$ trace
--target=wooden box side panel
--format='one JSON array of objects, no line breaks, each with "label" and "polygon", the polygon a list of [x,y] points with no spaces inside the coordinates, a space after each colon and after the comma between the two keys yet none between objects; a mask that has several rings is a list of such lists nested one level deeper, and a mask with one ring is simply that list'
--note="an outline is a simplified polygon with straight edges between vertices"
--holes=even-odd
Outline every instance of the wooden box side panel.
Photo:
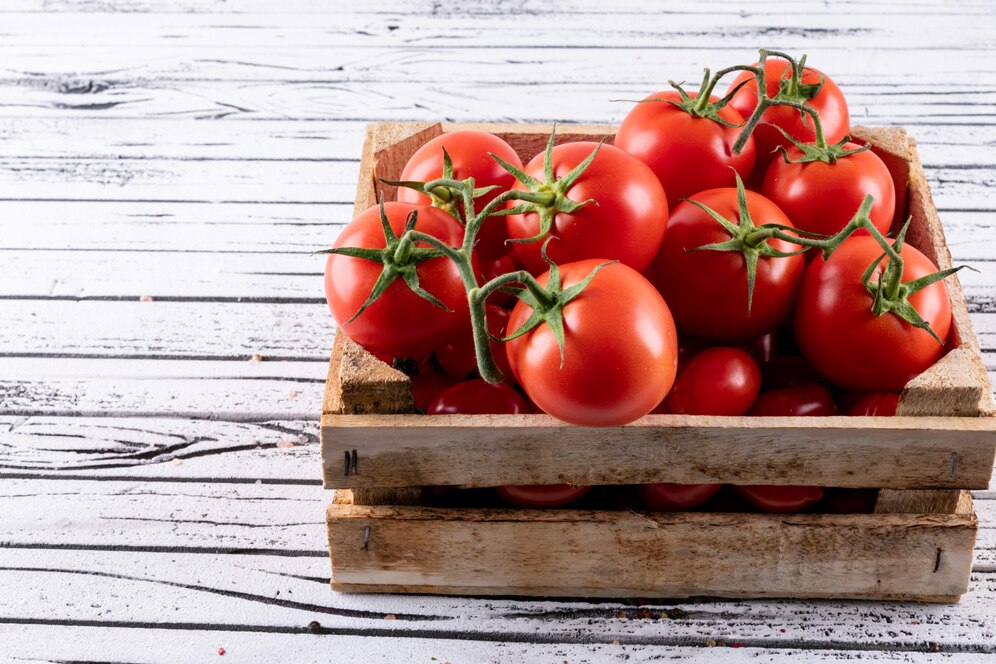
[{"label": "wooden box side panel", "polygon": [[331,505],[327,513],[333,566],[332,587],[341,591],[613,597],[822,597],[882,599],[954,600],[967,590],[976,526],[975,514],[933,515],[798,515],[657,513],[515,510],[456,510]]}]

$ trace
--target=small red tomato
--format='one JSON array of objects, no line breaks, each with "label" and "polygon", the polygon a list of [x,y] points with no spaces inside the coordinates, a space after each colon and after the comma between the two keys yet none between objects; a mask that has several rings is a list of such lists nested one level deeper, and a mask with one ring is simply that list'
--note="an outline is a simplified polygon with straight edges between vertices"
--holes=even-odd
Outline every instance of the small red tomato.
[{"label": "small red tomato", "polygon": [[[832,235],[842,230],[857,212],[866,194],[874,196],[874,203],[869,214],[872,224],[883,234],[887,234],[894,218],[896,199],[894,181],[884,162],[871,150],[854,153],[827,163],[821,161],[797,162],[804,155],[803,151],[794,146],[788,149],[785,158],[775,157],[764,176],[761,192],[782,209],[799,229],[825,235]],[[849,143],[844,146],[845,151],[861,148],[859,144]],[[787,163],[788,158],[796,163]]]},{"label": "small red tomato", "polygon": [[491,384],[481,379],[474,379],[458,383],[442,391],[428,408],[428,414],[522,414],[530,412],[528,403],[519,393],[505,383]]},{"label": "small red tomato", "polygon": [[895,393],[885,393],[880,392],[868,394],[859,399],[849,410],[848,414],[852,416],[895,416],[897,409],[900,395]]},{"label": "small red tomato", "polygon": [[733,486],[734,491],[742,498],[755,507],[765,512],[784,513],[797,512],[822,499],[824,494],[822,487],[808,486]]},{"label": "small red tomato", "polygon": [[[563,354],[552,329],[545,322],[507,343],[508,358],[515,377],[526,393],[544,412],[565,421],[586,426],[614,426],[628,423],[650,412],[665,397],[674,380],[677,356],[676,332],[667,304],[649,282],[636,271],[621,263],[608,264],[596,259],[567,264],[559,267],[563,290],[587,278],[597,266],[603,265],[586,288],[563,306],[564,349]],[[534,309],[521,299],[516,305],[508,324],[509,333],[514,334],[533,314]],[[549,287],[549,272],[536,279],[542,287]]]},{"label": "small red tomato", "polygon": [[[418,264],[416,270],[421,287],[446,305],[448,311],[419,296],[400,278],[391,283],[379,299],[353,319],[371,293],[385,266],[381,262],[350,256],[330,254],[326,262],[324,283],[328,305],[341,330],[350,338],[371,352],[393,357],[425,357],[466,326],[469,319],[465,287],[456,265],[446,257],[433,258]],[[384,205],[384,211],[395,234],[399,236],[404,233],[406,220],[411,211],[418,213],[415,229],[433,236],[453,247],[460,247],[464,230],[453,217],[435,208],[390,202]],[[378,206],[361,213],[348,224],[335,241],[334,248],[352,247],[381,250],[387,246]]]},{"label": "small red tomato", "polygon": [[430,366],[425,366],[420,369],[419,373],[411,378],[412,388],[415,408],[424,414],[438,395],[448,388],[456,384],[458,380],[448,375],[434,370]]},{"label": "small red tomato", "polygon": [[649,509],[657,511],[683,511],[691,509],[700,505],[708,500],[722,488],[722,484],[682,484],[659,483],[639,486],[638,492],[642,500]]},{"label": "small red tomato", "polygon": [[[436,358],[443,371],[456,378],[465,378],[477,368],[477,363],[472,330],[469,326],[454,339],[437,349]],[[511,311],[489,304],[485,306],[488,329],[493,336],[501,338],[505,333]],[[496,364],[507,380],[514,380],[508,361],[505,344],[492,341],[490,345]]]},{"label": "small red tomato", "polygon": [[[706,212],[687,200],[672,211],[660,252],[646,273],[668,303],[677,325],[683,332],[714,341],[743,341],[766,334],[779,326],[791,313],[804,271],[805,261],[802,255],[783,257],[759,256],[751,305],[748,312],[749,295],[747,263],[743,253],[735,251],[698,250],[702,246],[731,240],[731,233]],[[739,222],[738,196],[736,188],[720,188],[697,193],[692,198],[735,224]],[[752,191],[746,191],[747,209],[754,225],[773,223],[793,227],[792,221],[768,199]],[[769,239],[767,244],[780,252],[798,251],[799,246],[779,239]]]},{"label": "small red tomato", "polygon": [[[907,382],[933,365],[946,348],[923,329],[912,325],[891,311],[878,315],[873,314],[874,297],[861,278],[866,270],[879,260],[869,280],[873,285],[880,279],[884,264],[882,248],[870,234],[849,237],[827,260],[816,258],[806,270],[795,313],[796,338],[803,355],[821,375],[836,385],[855,391],[899,392]],[[938,281],[908,296],[908,302],[931,327],[941,340],[947,339],[951,325],[950,301],[943,281]],[[904,244],[900,252],[904,265],[901,282],[908,283],[936,272],[937,268],[926,256],[908,244]]]},{"label": "small red tomato", "polygon": [[560,507],[575,501],[590,491],[591,486],[575,486],[567,484],[559,484],[555,485],[530,485],[497,487],[496,492],[502,500],[514,506],[532,508],[547,508]]},{"label": "small red tomato", "polygon": [[760,395],[748,414],[754,416],[830,416],[838,414],[838,410],[833,398],[827,389],[821,385],[815,384],[793,387],[787,387],[769,390]]},{"label": "small red tomato", "polygon": [[[772,57],[765,60],[765,69],[767,94],[773,98],[781,92],[781,97],[810,106],[819,114],[826,141],[830,143],[836,143],[843,139],[850,129],[850,118],[847,104],[842,92],[831,78],[810,67],[804,67],[799,81],[803,86],[803,90],[780,89],[792,78],[792,68],[789,62],[781,58]],[[753,133],[757,152],[755,171],[756,175],[763,175],[768,165],[776,156],[775,151],[778,146],[788,147],[791,143],[774,127],[780,127],[800,143],[813,143],[816,137],[812,118],[807,114],[788,106],[771,106],[761,115],[760,123]],[[747,81],[733,97],[731,104],[746,119],[752,114],[758,103],[758,91],[753,72],[744,71],[732,81],[728,92]],[[824,82],[817,95],[809,99],[804,90],[805,86],[819,84],[821,75]]]},{"label": "small red tomato", "polygon": [[[595,200],[572,213],[555,212],[547,252],[550,259],[559,265],[589,259],[618,260],[638,271],[643,271],[655,256],[664,236],[668,215],[667,199],[662,186],[650,168],[636,158],[614,146],[589,142],[573,142],[555,146],[551,154],[555,177],[561,178],[585,160],[597,146],[597,155],[580,177],[565,193],[569,199],[578,203],[591,199]],[[530,213],[507,216],[508,235],[513,239],[534,238],[541,229],[539,213]],[[544,240],[527,243],[515,243],[514,248],[520,262],[534,275],[545,272],[549,267],[540,254]],[[540,154],[525,166],[524,172],[544,182],[544,154]],[[529,189],[519,182],[515,188]]]},{"label": "small red tomato", "polygon": [[[663,186],[671,209],[683,199],[706,189],[735,186],[734,171],[747,180],[755,161],[754,139],[750,138],[739,155],[731,152],[744,118],[733,106],[726,105],[718,111],[719,118],[725,121],[727,126],[707,117],[698,117],[678,106],[684,100],[675,89],[652,94],[632,109],[622,122],[613,141],[615,146],[638,158],[651,168]],[[687,95],[694,100],[697,93],[692,92]],[[718,97],[712,96],[710,102],[719,101]]]},{"label": "small red tomato", "polygon": [[[516,179],[488,155],[489,151],[516,167],[521,167],[521,159],[507,143],[495,135],[483,131],[463,130],[446,133],[427,142],[415,152],[406,164],[401,175],[400,180],[425,182],[441,178],[443,174],[443,148],[449,154],[453,164],[453,180],[464,180],[473,176],[477,188],[497,185],[499,188],[482,196],[475,201],[475,210],[479,211],[503,191],[512,188]],[[494,259],[510,252],[512,248],[506,244],[507,236],[504,221],[501,217],[491,217],[483,223],[478,233],[475,252],[483,260]],[[398,201],[422,205],[431,205],[431,199],[424,194],[412,189],[401,187],[398,191]],[[462,204],[458,204],[457,209],[462,218]]]},{"label": "small red tomato", "polygon": [[741,349],[729,347],[714,347],[703,351],[691,359],[678,376],[666,401],[672,413],[679,414],[740,416],[746,413],[755,401],[760,390],[761,376],[758,366],[751,356]]}]

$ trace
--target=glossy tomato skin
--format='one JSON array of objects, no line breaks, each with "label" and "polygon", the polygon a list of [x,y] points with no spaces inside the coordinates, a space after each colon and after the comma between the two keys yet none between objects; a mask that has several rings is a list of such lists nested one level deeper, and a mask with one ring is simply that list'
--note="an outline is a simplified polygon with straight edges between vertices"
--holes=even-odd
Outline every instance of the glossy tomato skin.
[{"label": "glossy tomato skin", "polygon": [[[672,90],[652,94],[636,105],[624,119],[614,139],[614,145],[641,160],[651,168],[663,186],[671,209],[681,200],[706,189],[735,186],[734,170],[746,181],[753,169],[755,158],[754,139],[750,138],[739,155],[733,153],[732,148],[739,132],[737,126],[743,123],[744,117],[732,106],[726,106],[718,111],[720,118],[734,126],[725,126],[711,119],[696,117],[669,102],[682,102],[678,91]],[[693,92],[688,95],[694,99],[698,94]],[[718,97],[712,96],[710,102],[718,101]]]},{"label": "glossy tomato skin", "polygon": [[[875,197],[869,218],[882,235],[887,234],[894,218],[896,201],[894,181],[884,162],[870,149],[838,159],[832,163],[817,161],[802,163],[788,163],[780,156],[774,159],[764,175],[761,191],[792,219],[797,228],[825,235],[832,235],[844,228],[858,210],[866,193]],[[787,151],[789,160],[798,160],[804,153],[794,146]],[[849,150],[860,148],[857,143],[849,143],[844,147]]]},{"label": "glossy tomato skin", "polygon": [[[475,180],[475,186],[479,188],[496,185],[501,187],[475,200],[475,209],[479,211],[503,191],[512,188],[516,179],[488,155],[489,151],[516,167],[521,167],[521,160],[514,150],[502,139],[487,132],[468,130],[462,130],[447,133],[428,141],[414,153],[404,167],[400,179],[425,182],[443,177],[443,147],[452,158],[454,179],[463,180],[472,176]],[[511,252],[511,246],[506,244],[507,234],[502,217],[491,217],[483,223],[478,233],[475,252],[483,260],[492,260]],[[431,205],[431,198],[412,189],[401,187],[398,191],[398,201],[422,205]]]},{"label": "glossy tomato skin", "polygon": [[[383,268],[381,263],[364,259],[330,254],[326,262],[324,283],[328,305],[341,330],[350,338],[371,352],[393,357],[424,358],[468,324],[469,318],[466,291],[458,270],[449,258],[441,257],[425,261],[417,266],[421,287],[439,299],[450,311],[445,310],[415,294],[400,278],[393,282],[379,299],[354,320],[347,322],[360,308],[369,295]],[[456,248],[462,241],[463,229],[455,219],[438,209],[389,201],[384,207],[392,229],[399,236],[403,234],[408,213],[414,210],[418,213],[416,229],[431,235]],[[379,207],[375,206],[363,212],[351,221],[337,238],[334,247],[384,248],[386,244],[381,224]]]},{"label": "glossy tomato skin", "polygon": [[529,508],[551,508],[564,506],[571,503],[590,492],[591,486],[575,486],[567,484],[558,484],[556,485],[530,485],[497,487],[496,492],[503,501],[515,506]]},{"label": "glossy tomato skin", "polygon": [[[861,280],[862,274],[883,252],[873,237],[864,235],[850,237],[826,260],[816,258],[807,269],[800,294],[795,316],[796,339],[804,356],[819,373],[834,384],[851,390],[897,392],[911,379],[930,367],[946,350],[928,332],[914,327],[890,312],[876,317],[872,312],[873,298]],[[910,296],[908,301],[930,325],[941,339],[947,339],[951,324],[950,306],[945,284],[941,280]],[[907,244],[900,250],[904,261],[903,282],[912,281],[936,271],[937,267],[919,251]],[[877,269],[884,269],[884,260]]]},{"label": "glossy tomato skin", "polygon": [[758,509],[766,512],[779,513],[797,512],[822,499],[824,494],[823,488],[814,486],[732,486],[733,490],[743,499]]},{"label": "glossy tomato skin", "polygon": [[[477,368],[477,363],[472,328],[469,326],[452,340],[437,349],[436,358],[442,369],[448,374],[456,378],[465,378]],[[503,337],[511,311],[488,303],[486,307],[487,324],[491,334],[499,338]],[[505,344],[492,341],[490,345],[493,357],[497,366],[504,376],[506,381],[514,380],[508,361]]]},{"label": "glossy tomato skin", "polygon": [[639,486],[638,491],[641,499],[649,509],[657,511],[685,511],[697,507],[711,498],[722,488],[722,484],[684,484],[658,483]]},{"label": "glossy tomato skin", "polygon": [[900,395],[896,393],[878,392],[865,395],[855,402],[848,411],[848,415],[855,416],[895,416],[896,414]]},{"label": "glossy tomato skin", "polygon": [[[632,421],[650,412],[669,392],[676,372],[677,346],[676,333],[668,306],[654,287],[636,271],[619,262],[602,268],[586,288],[563,308],[565,343],[562,367],[560,351],[553,333],[546,323],[507,343],[509,361],[514,375],[529,397],[545,412],[567,422],[588,426],[614,426]],[[595,259],[560,265],[563,288],[567,288],[585,278],[602,260]],[[508,326],[511,334],[520,328],[533,311],[521,300],[513,311]],[[539,284],[546,286],[549,273],[538,277]]]},{"label": "glossy tomato skin", "polygon": [[817,384],[811,384],[794,387],[788,387],[769,390],[761,394],[748,413],[753,416],[830,416],[838,414],[838,409],[832,396],[826,388]]},{"label": "glossy tomato skin", "polygon": [[745,414],[752,406],[760,391],[761,374],[757,364],[749,354],[739,348],[727,347],[714,347],[700,352],[689,361],[678,375],[666,403],[673,414],[737,416]]},{"label": "glossy tomato skin", "polygon": [[[548,255],[557,265],[589,259],[618,260],[638,271],[644,270],[657,252],[664,236],[668,215],[667,197],[657,177],[643,162],[614,146],[603,144],[594,160],[566,194],[570,199],[579,202],[591,199],[596,200],[571,214],[560,212],[556,214],[550,234],[553,238],[548,245]],[[555,177],[562,177],[587,158],[598,144],[591,142],[563,143],[552,150]],[[549,268],[541,256],[542,241],[527,243],[514,243],[514,249],[520,262],[534,275],[545,272]],[[533,238],[540,230],[539,214],[534,213],[507,216],[508,236],[514,239]],[[525,172],[540,181],[544,181],[544,155],[540,154],[524,167]],[[516,187],[525,188],[520,182]]]},{"label": "glossy tomato skin", "polygon": [[428,414],[524,414],[529,412],[529,405],[523,397],[511,387],[503,383],[491,384],[480,378],[460,382],[442,391],[428,408]]},{"label": "glossy tomato skin", "polygon": [[[791,143],[772,125],[780,127],[800,143],[813,143],[816,137],[811,116],[802,114],[794,108],[783,106],[768,107],[761,117],[760,123],[753,132],[757,153],[755,173],[762,175],[775,155],[778,146],[788,147]],[[824,85],[815,97],[804,102],[819,114],[827,143],[837,143],[847,135],[850,129],[849,110],[843,93],[830,77],[824,75]],[[744,71],[732,81],[728,92],[745,81],[745,85],[735,94],[730,104],[745,118],[750,117],[757,105],[759,92],[752,72]],[[778,93],[781,77],[791,75],[791,64],[780,58],[768,58],[765,64],[767,93],[772,97]],[[820,71],[806,66],[802,78],[803,84],[815,84],[819,82]]]},{"label": "glossy tomato skin", "polygon": [[[671,309],[678,327],[684,332],[714,341],[733,342],[745,341],[774,331],[791,312],[804,270],[805,260],[801,255],[779,258],[759,257],[752,306],[748,316],[748,292],[746,262],[742,253],[729,251],[694,250],[705,245],[730,240],[730,234],[703,210],[687,201],[676,206],[668,221],[668,229],[660,251],[645,274],[663,295]],[[701,192],[691,197],[736,223],[739,218],[736,188],[721,188]],[[775,204],[756,192],[746,191],[747,203],[754,224],[777,223],[792,227],[793,223]],[[772,238],[768,243],[777,250],[788,252],[798,250],[798,245]]]}]

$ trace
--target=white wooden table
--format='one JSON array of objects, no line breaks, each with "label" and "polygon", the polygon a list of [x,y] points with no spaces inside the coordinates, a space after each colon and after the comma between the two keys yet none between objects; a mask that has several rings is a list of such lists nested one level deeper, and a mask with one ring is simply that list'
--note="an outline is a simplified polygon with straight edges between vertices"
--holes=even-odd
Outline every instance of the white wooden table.
[{"label": "white wooden table", "polygon": [[329,591],[316,427],[333,326],[321,293],[322,261],[307,252],[330,244],[350,214],[364,124],[376,120],[473,120],[619,122],[632,100],[664,87],[667,79],[698,81],[702,67],[749,61],[759,45],[810,53],[810,62],[831,72],[849,99],[856,124],[903,124],[918,139],[955,258],[982,270],[961,274],[990,368],[996,368],[996,151],[996,10],[988,0],[841,2],[699,0],[693,3],[526,0],[491,2],[267,0],[3,0],[0,17],[0,661],[199,662],[203,661],[568,662],[663,659],[796,662],[867,658],[911,662],[935,661],[937,650],[960,662],[991,662],[996,650],[996,492],[976,492],[981,528],[971,590],[957,606],[786,601],[607,602],[338,595]]}]

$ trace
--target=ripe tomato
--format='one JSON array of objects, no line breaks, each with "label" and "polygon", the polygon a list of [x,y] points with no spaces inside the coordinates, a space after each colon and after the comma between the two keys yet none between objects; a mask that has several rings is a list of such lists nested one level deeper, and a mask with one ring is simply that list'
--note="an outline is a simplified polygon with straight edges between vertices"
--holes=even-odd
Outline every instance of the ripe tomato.
[{"label": "ripe tomato", "polygon": [[[329,254],[326,264],[324,284],[328,305],[341,330],[354,341],[372,352],[395,357],[426,357],[467,325],[469,318],[466,291],[458,269],[449,258],[439,257],[421,262],[416,269],[420,287],[441,301],[450,312],[415,294],[400,277],[389,285],[384,293],[360,315],[350,321],[367,299],[384,268],[382,263],[357,257]],[[414,210],[418,215],[415,229],[433,236],[451,246],[460,247],[464,230],[454,218],[438,209],[390,201],[383,206],[394,233],[399,236],[404,232],[407,215]],[[363,212],[350,222],[335,241],[334,248],[351,247],[383,249],[387,244],[381,222],[379,206]]]},{"label": "ripe tomato", "polygon": [[722,484],[682,484],[658,483],[639,486],[638,492],[643,502],[649,509],[657,511],[685,511],[698,506],[707,501],[722,488]]},{"label": "ripe tomato", "polygon": [[[851,236],[826,260],[815,258],[806,271],[795,315],[796,338],[803,354],[820,374],[835,384],[856,391],[900,391],[908,381],[930,367],[946,349],[925,330],[915,327],[891,312],[877,317],[872,311],[873,297],[861,278],[866,269],[882,256],[882,250],[872,236]],[[949,299],[943,282],[938,281],[909,296],[909,302],[942,340],[947,338],[951,323]],[[907,244],[900,251],[905,263],[901,281],[908,282],[936,272],[936,266],[919,251]],[[875,272],[881,272],[885,264],[881,260]]]},{"label": "ripe tomato", "polygon": [[892,393],[875,392],[866,395],[861,398],[849,409],[848,414],[852,416],[895,416],[897,410],[900,394]]},{"label": "ripe tomato", "polygon": [[838,414],[838,410],[832,396],[826,388],[817,384],[810,384],[794,387],[788,387],[770,390],[761,394],[751,409],[747,414],[755,416],[830,416]]},{"label": "ripe tomato", "polygon": [[555,485],[530,485],[497,487],[496,491],[500,498],[511,505],[530,508],[547,508],[560,507],[575,501],[590,491],[591,486],[575,486],[567,484],[559,484]]},{"label": "ripe tomato", "polygon": [[[437,349],[436,358],[443,371],[456,378],[465,378],[477,368],[477,362],[472,328],[469,326],[452,340]],[[486,307],[486,317],[489,330],[492,335],[499,338],[504,336],[511,311],[488,303]],[[505,377],[506,381],[513,380],[506,352],[505,344],[492,341],[490,345],[496,364]]]},{"label": "ripe tomato", "polygon": [[492,384],[480,379],[473,379],[457,383],[441,392],[428,408],[428,414],[522,414],[530,412],[528,403],[519,393],[504,383]]},{"label": "ripe tomato", "polygon": [[411,377],[414,404],[417,410],[424,413],[428,411],[429,407],[439,394],[448,388],[456,384],[458,380],[446,374],[437,371],[426,365],[421,368],[418,374]]},{"label": "ripe tomato", "polygon": [[[601,145],[595,158],[576,182],[566,192],[567,197],[578,203],[592,198],[596,203],[589,203],[572,213],[556,212],[550,234],[553,238],[546,249],[550,258],[558,265],[593,258],[620,261],[638,271],[644,270],[657,252],[664,236],[668,214],[667,199],[662,186],[650,168],[636,158],[611,145]],[[598,145],[591,142],[576,142],[557,145],[552,152],[554,175],[558,178],[563,177],[587,158]],[[513,239],[531,239],[540,232],[540,220],[538,212],[507,216],[508,236]],[[520,262],[534,275],[545,272],[548,266],[541,256],[542,240],[528,243],[514,243],[514,249]],[[544,182],[544,154],[539,154],[525,166],[524,172]],[[517,183],[516,188],[526,190],[525,184]]]},{"label": "ripe tomato", "polygon": [[[791,312],[804,270],[805,260],[801,255],[785,257],[758,257],[756,279],[749,315],[748,301],[747,265],[743,254],[735,251],[694,250],[705,245],[731,240],[731,234],[706,212],[686,200],[672,211],[661,250],[646,273],[665,298],[680,329],[693,335],[716,341],[744,341],[773,331]],[[701,192],[691,197],[736,224],[739,218],[736,188],[721,188]],[[752,191],[746,191],[747,208],[755,226],[765,223],[776,223],[791,227],[793,222],[768,199]],[[796,251],[799,246],[777,239],[765,241],[774,249],[785,252]]]},{"label": "ripe tomato", "polygon": [[774,360],[780,355],[782,343],[780,331],[777,330],[750,340],[743,344],[743,348],[762,366]]},{"label": "ripe tomato", "polygon": [[784,513],[797,512],[822,499],[824,494],[822,487],[808,486],[732,486],[735,492],[753,506],[765,512]]},{"label": "ripe tomato", "polygon": [[[732,148],[745,117],[729,104],[718,111],[719,117],[733,126],[726,126],[709,118],[696,116],[672,103],[682,103],[682,97],[676,90],[657,92],[636,105],[623,120],[613,141],[615,146],[638,158],[651,168],[663,186],[672,209],[683,199],[703,190],[735,185],[734,170],[745,180],[750,175],[755,161],[755,150],[753,138],[749,139],[739,155],[733,153]],[[690,92],[688,96],[694,100],[698,93]],[[712,96],[709,101],[719,101],[718,97]]]},{"label": "ripe tomato", "polygon": [[[756,142],[757,157],[754,172],[761,176],[771,161],[778,146],[788,147],[791,143],[772,125],[779,127],[801,143],[812,143],[816,138],[812,118],[796,109],[785,106],[771,106],[763,113],[753,135]],[[827,143],[837,143],[846,136],[850,128],[850,121],[848,107],[842,92],[830,77],[823,75],[824,83],[818,94],[812,98],[806,98],[805,94],[794,94],[787,88],[781,97],[810,106],[819,114]],[[746,119],[752,114],[758,103],[758,93],[756,81],[752,72],[744,71],[733,80],[728,91],[747,81],[732,98],[731,105]],[[776,96],[783,85],[782,81],[791,78],[792,68],[789,62],[780,58],[768,58],[765,62],[765,70],[767,94],[772,97]],[[819,84],[821,72],[811,67],[805,67],[800,80],[803,85]]]},{"label": "ripe tomato", "polygon": [[[894,218],[896,199],[894,182],[884,162],[870,149],[837,159],[832,163],[817,161],[788,163],[782,158],[775,158],[764,175],[761,192],[771,200],[795,222],[797,228],[825,235],[832,235],[844,228],[858,210],[866,194],[871,194],[875,199],[869,215],[873,224],[883,235],[887,234]],[[790,160],[802,159],[804,152],[793,145],[786,152]],[[858,149],[860,145],[848,142],[843,149]]]},{"label": "ripe tomato", "polygon": [[[492,153],[515,166],[521,167],[521,160],[512,148],[500,138],[487,132],[467,130],[446,133],[427,142],[414,153],[404,167],[400,179],[425,182],[443,177],[443,148],[449,154],[453,164],[453,179],[462,181],[470,177],[474,178],[476,187],[481,188],[496,185],[501,188],[483,195],[475,201],[475,210],[479,211],[503,191],[511,188],[516,179],[487,154]],[[507,236],[504,220],[499,217],[491,217],[483,223],[476,238],[475,252],[483,260],[492,260],[510,252],[512,248],[506,244]],[[421,205],[431,205],[431,199],[426,195],[415,190],[402,187],[398,191],[398,201]],[[453,211],[459,213],[463,224],[462,204],[458,204]]]},{"label": "ripe tomato", "polygon": [[729,347],[714,347],[703,351],[689,360],[677,378],[666,402],[672,413],[679,414],[736,416],[746,414],[756,399],[760,389],[761,375],[757,364],[750,355],[741,349]]},{"label": "ripe tomato", "polygon": [[[482,286],[496,277],[522,269],[513,250],[507,254],[494,260],[479,260],[477,267],[478,284]],[[499,290],[492,293],[488,299],[488,303],[503,307],[511,307],[517,299],[514,294]]]},{"label": "ripe tomato", "polygon": [[[676,372],[677,346],[676,333],[668,306],[651,284],[636,271],[621,263],[612,263],[601,268],[583,291],[563,306],[564,347],[563,358],[553,330],[545,323],[507,342],[508,358],[514,375],[529,397],[545,412],[567,422],[589,426],[614,426],[632,421],[650,412],[669,392]],[[604,261],[587,260],[560,266],[562,286],[565,290],[583,280]],[[520,299],[512,313],[507,329],[513,334],[527,321],[534,309]],[[541,286],[548,287],[550,272],[537,278]]]}]

